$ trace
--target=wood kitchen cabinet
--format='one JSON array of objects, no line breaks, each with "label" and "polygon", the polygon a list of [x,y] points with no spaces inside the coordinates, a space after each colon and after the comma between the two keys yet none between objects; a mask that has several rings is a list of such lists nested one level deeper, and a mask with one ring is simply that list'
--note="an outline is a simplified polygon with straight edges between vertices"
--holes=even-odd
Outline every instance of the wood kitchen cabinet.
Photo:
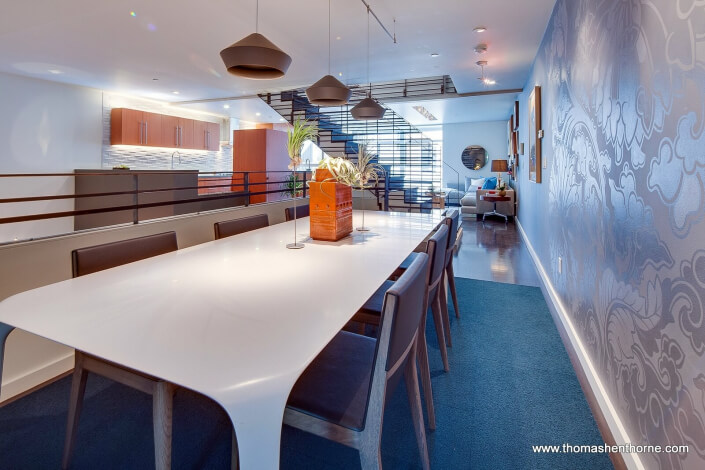
[{"label": "wood kitchen cabinet", "polygon": [[215,151],[219,150],[220,132],[220,124],[202,121],[194,121],[194,148]]},{"label": "wood kitchen cabinet", "polygon": [[175,148],[183,148],[187,149],[198,148],[194,146],[194,122],[198,122],[193,120],[172,116],[163,115],[162,120],[162,138],[164,147]]},{"label": "wood kitchen cabinet", "polygon": [[136,145],[155,146],[180,149],[178,148],[219,151],[220,129],[220,124],[160,114],[140,111],[124,108],[113,108],[111,112],[111,145]]},{"label": "wood kitchen cabinet", "polygon": [[206,149],[213,151],[218,151],[220,148],[220,125],[217,123],[207,122],[207,136]]},{"label": "wood kitchen cabinet", "polygon": [[[286,132],[266,129],[249,129],[245,130],[235,130],[233,136],[233,172],[253,172],[248,174],[249,192],[255,192],[273,191],[283,188],[288,172],[289,157],[286,149],[287,136]],[[279,200],[290,197],[280,192],[250,196],[250,204]],[[232,182],[238,186],[238,190],[242,190],[244,183],[243,175],[235,174]],[[275,171],[281,171],[278,173],[269,173]]]},{"label": "wood kitchen cabinet", "polygon": [[133,145],[162,146],[162,115],[154,113],[139,111],[123,108],[116,108],[111,111],[111,145]]}]

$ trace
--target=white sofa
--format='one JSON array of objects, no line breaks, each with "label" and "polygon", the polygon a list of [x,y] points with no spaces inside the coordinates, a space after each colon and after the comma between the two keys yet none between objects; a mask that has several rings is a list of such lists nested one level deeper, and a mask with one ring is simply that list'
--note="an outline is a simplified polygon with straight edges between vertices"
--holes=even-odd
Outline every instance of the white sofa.
[{"label": "white sofa", "polygon": [[[461,213],[463,217],[473,215],[481,214],[493,211],[494,203],[480,199],[482,195],[492,192],[499,194],[498,190],[486,190],[480,189],[474,190],[470,189],[461,200]],[[511,197],[510,201],[502,202],[497,202],[497,212],[509,216],[515,216],[515,194],[514,190],[510,189],[506,191],[506,196]]]}]

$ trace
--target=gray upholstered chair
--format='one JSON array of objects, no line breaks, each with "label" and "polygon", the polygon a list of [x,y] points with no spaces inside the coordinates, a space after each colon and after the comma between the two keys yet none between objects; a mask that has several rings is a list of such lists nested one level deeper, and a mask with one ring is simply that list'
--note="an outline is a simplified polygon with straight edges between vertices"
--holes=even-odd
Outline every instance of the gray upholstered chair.
[{"label": "gray upholstered chair", "polygon": [[[421,319],[420,331],[425,332],[426,322],[426,313],[430,302],[434,319],[435,327],[445,371],[449,371],[449,366],[444,332],[445,328],[440,298],[441,293],[440,288],[443,276],[446,246],[448,237],[448,228],[442,224],[426,243],[426,254],[430,261],[429,275],[426,285],[426,297],[424,301],[424,314]],[[418,357],[430,429],[436,429],[435,415],[428,357],[428,349],[425,334],[421,334],[419,338]],[[353,317],[353,321],[375,325],[379,324],[381,316],[384,294],[393,285],[393,281],[387,280]],[[402,275],[422,253],[414,253],[411,257],[407,258],[402,265]]]},{"label": "gray upholstered chair", "polygon": [[214,225],[214,229],[215,239],[219,239],[243,233],[257,229],[269,226],[269,222],[267,214],[259,214],[232,220],[217,222]]},{"label": "gray upholstered chair", "polygon": [[[307,203],[306,205],[301,205],[296,207],[296,219],[310,216],[310,207]],[[294,207],[289,207],[285,209],[285,213],[286,221],[290,221],[294,219]]]},{"label": "gray upholstered chair", "polygon": [[380,449],[383,417],[386,398],[402,372],[405,379],[423,469],[429,469],[429,462],[415,359],[419,329],[424,310],[429,264],[427,255],[421,253],[403,274],[385,293],[378,340],[344,331],[338,333],[302,374],[293,388],[284,415],[285,424],[352,447],[359,451],[362,469],[381,469]]},{"label": "gray upholstered chair", "polygon": [[[446,254],[445,267],[447,279],[449,284],[455,311],[456,317],[460,318],[459,304],[457,298],[456,285],[455,285],[453,265],[453,255],[457,238],[458,227],[460,218],[460,214],[457,208],[447,212],[444,222],[450,230],[448,244]],[[443,291],[445,293],[446,289],[444,284]]]},{"label": "gray upholstered chair", "polygon": [[[156,468],[169,468],[171,463],[172,405],[175,385],[131,369],[76,350],[75,355],[75,366],[72,379],[62,469],[70,468],[88,372],[92,372],[149,394],[153,395],[153,421],[155,445],[155,460]],[[77,249],[72,252],[73,277],[81,276],[174,251],[178,249],[176,232],[167,232],[153,235]]]}]

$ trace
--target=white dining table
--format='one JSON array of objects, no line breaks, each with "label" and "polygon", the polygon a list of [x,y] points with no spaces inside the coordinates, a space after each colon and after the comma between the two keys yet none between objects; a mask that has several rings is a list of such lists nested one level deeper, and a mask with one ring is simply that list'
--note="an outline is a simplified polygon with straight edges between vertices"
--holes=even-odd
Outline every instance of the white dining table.
[{"label": "white dining table", "polygon": [[309,218],[298,219],[298,239],[306,248],[294,251],[284,247],[293,240],[294,221],[283,223],[20,293],[0,302],[0,322],[199,392],[219,403],[231,418],[237,438],[241,469],[278,469],[282,420],[287,399],[296,380],[316,356],[398,266],[442,220],[439,210],[429,214],[368,212],[365,217],[369,232],[356,232],[337,242],[322,242],[309,239]]}]

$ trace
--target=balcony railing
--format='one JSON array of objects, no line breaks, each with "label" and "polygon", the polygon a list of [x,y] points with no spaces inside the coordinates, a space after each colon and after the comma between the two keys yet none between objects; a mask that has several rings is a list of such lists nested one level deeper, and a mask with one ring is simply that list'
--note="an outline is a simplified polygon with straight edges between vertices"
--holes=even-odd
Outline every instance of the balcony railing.
[{"label": "balcony railing", "polygon": [[[149,220],[261,203],[307,197],[308,189],[306,182],[311,179],[312,171],[226,172],[199,172],[195,170],[134,170],[77,170],[70,173],[46,173],[0,174],[0,244],[61,235],[77,231],[126,224],[136,224]],[[426,211],[431,205],[408,203],[413,198],[405,191],[390,187],[390,180],[385,176],[379,179],[377,186],[367,189],[367,193],[373,195],[380,210]],[[51,220],[63,220],[62,228],[45,228],[39,233],[15,228],[27,224],[36,224]]]}]

